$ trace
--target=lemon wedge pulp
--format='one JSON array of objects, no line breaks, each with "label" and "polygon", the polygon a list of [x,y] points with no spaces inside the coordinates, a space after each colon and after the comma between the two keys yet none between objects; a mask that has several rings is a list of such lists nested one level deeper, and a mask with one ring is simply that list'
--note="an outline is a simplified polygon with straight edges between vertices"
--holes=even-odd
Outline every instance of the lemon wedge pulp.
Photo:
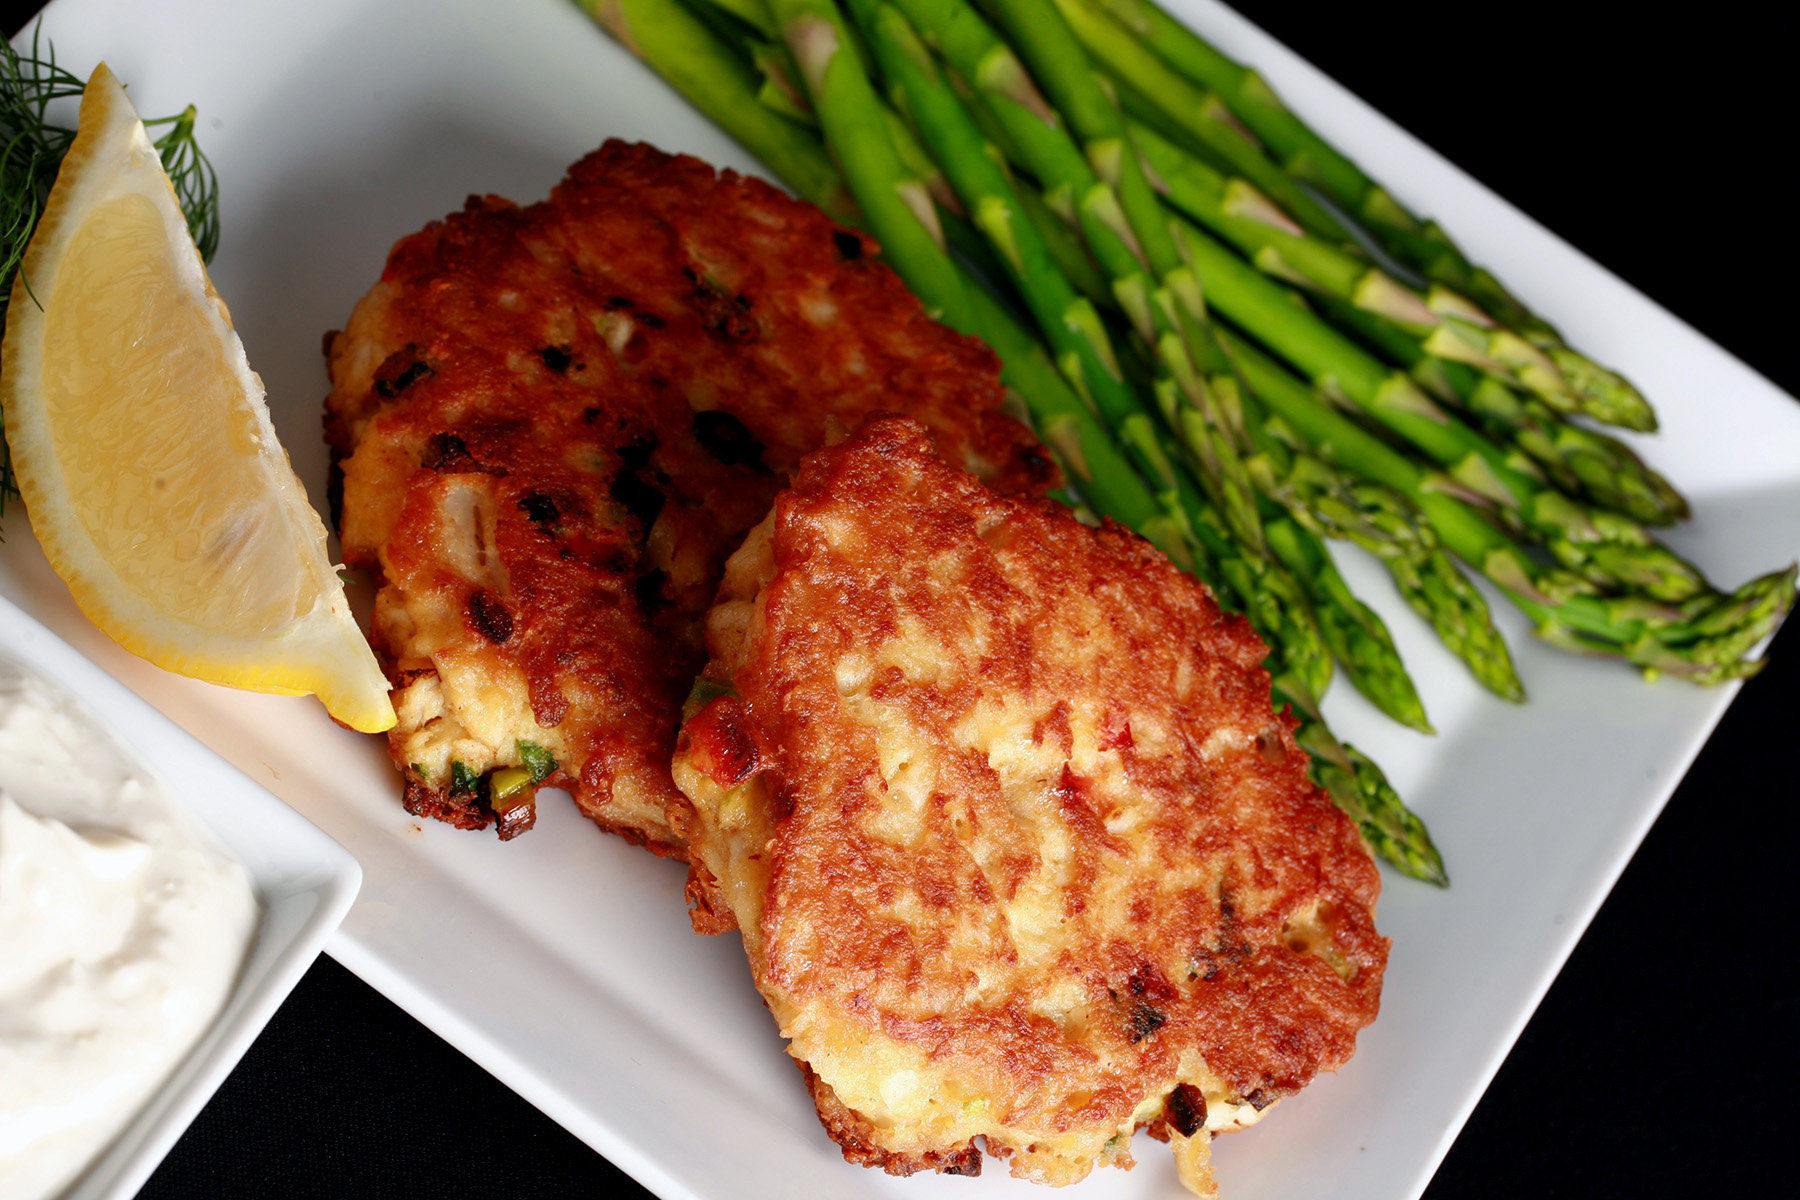
[{"label": "lemon wedge pulp", "polygon": [[276,437],[257,377],[205,270],[159,158],[123,89],[103,63],[84,90],[78,128],[14,284],[0,359],[0,399],[17,479],[32,526],[47,556],[88,618],[124,647],[168,669],[219,684],[285,694],[316,693],[334,718],[358,730],[377,732],[395,724],[386,681],[351,613],[325,547],[326,532]]}]

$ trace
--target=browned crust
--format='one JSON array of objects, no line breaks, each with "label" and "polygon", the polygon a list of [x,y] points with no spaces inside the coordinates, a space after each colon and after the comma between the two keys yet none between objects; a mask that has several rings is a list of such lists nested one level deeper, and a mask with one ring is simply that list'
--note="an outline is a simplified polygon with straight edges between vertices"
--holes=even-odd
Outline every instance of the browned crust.
[{"label": "browned crust", "polygon": [[982,1149],[972,1141],[962,1146],[907,1154],[884,1149],[873,1141],[873,1128],[866,1119],[842,1103],[835,1092],[804,1061],[797,1061],[825,1130],[839,1146],[846,1161],[856,1165],[878,1168],[891,1175],[906,1176],[926,1171],[942,1174],[976,1177],[982,1173]]},{"label": "browned crust", "polygon": [[[760,181],[647,147],[612,141],[574,165],[546,202],[523,207],[497,197],[471,197],[465,209],[395,244],[379,284],[326,346],[333,387],[324,412],[346,563],[379,572],[383,593],[370,638],[397,688],[431,674],[507,700],[522,716],[511,732],[558,731],[560,781],[595,822],[665,854],[681,853],[663,810],[680,799],[667,771],[681,700],[704,659],[698,627],[726,556],[763,512],[801,457],[881,409],[901,408],[925,419],[947,454],[1009,489],[1042,491],[1056,471],[1025,427],[1003,414],[997,361],[986,346],[933,322],[864,238]],[[467,828],[485,827],[494,816],[475,792],[452,790],[437,768],[406,783],[408,809]],[[482,524],[479,571],[456,560],[446,543],[451,511],[473,504]],[[417,730],[404,718],[389,738],[397,768],[408,773],[406,742]],[[513,748],[501,744],[483,767],[506,764]]]},{"label": "browned crust", "polygon": [[[1011,1149],[1029,1158],[1031,1140],[1091,1129],[1097,1143],[1181,1075],[1184,1052],[1198,1053],[1231,1102],[1261,1109],[1350,1059],[1358,1031],[1376,1017],[1388,946],[1373,925],[1380,878],[1353,825],[1308,778],[1291,716],[1272,711],[1264,648],[1243,619],[1221,611],[1205,588],[1128,530],[1084,527],[1054,504],[1001,497],[939,460],[918,425],[882,418],[809,459],[774,511],[772,576],[755,596],[753,636],[711,670],[735,689],[684,730],[686,761],[725,785],[757,772],[772,834],[760,852],[768,873],[751,949],[753,974],[772,1008],[809,1029],[846,1029],[834,1051],[868,1040],[918,1054],[1020,1134]],[[1020,709],[1034,774],[1001,776],[990,755],[1019,747],[959,742],[995,707]],[[867,712],[875,707],[891,729],[917,730],[906,761],[935,771],[927,800],[896,792]],[[1054,879],[1055,926],[1035,950],[1015,926],[1028,882]],[[862,1129],[820,1106],[829,1126],[891,1151],[897,1137]],[[699,873],[692,884],[715,920],[730,891]],[[860,716],[846,710],[851,663],[868,663]],[[1052,987],[1076,998],[1068,1015],[1049,1016],[1038,1004]]]}]

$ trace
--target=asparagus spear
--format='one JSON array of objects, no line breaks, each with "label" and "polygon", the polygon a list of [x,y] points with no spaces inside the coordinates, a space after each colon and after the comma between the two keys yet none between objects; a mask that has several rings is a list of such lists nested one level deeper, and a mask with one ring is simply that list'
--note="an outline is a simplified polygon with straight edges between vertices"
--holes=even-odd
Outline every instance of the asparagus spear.
[{"label": "asparagus spear", "polygon": [[925,284],[914,286],[931,310],[954,328],[969,329],[975,325],[961,274],[944,251],[944,239],[933,199],[921,180],[906,169],[896,150],[860,56],[836,6],[828,0],[768,0],[781,35],[798,64],[827,143],[870,224],[877,230],[887,254],[914,263]]},{"label": "asparagus spear", "polygon": [[[818,123],[798,74],[798,68],[784,43],[766,41],[761,30],[774,27],[763,0],[696,0],[692,13],[727,46],[713,48],[729,57],[732,47],[764,77],[753,100],[779,115],[798,121],[815,131],[810,149],[828,169],[825,176],[843,188],[817,135]],[[971,228],[932,158],[917,143],[904,119],[884,104],[881,115],[903,167],[939,206],[936,218],[944,240],[991,281],[1003,276],[984,238]],[[852,200],[840,208],[828,208],[837,219],[854,224],[855,208]],[[741,14],[761,12],[760,19],[753,24]],[[674,7],[683,8],[679,0],[665,0]],[[801,195],[810,194],[806,189],[795,188]]]},{"label": "asparagus spear", "polygon": [[1641,525],[1617,514],[1585,508],[1548,486],[1529,457],[1501,449],[1443,409],[1406,375],[1384,363],[1326,323],[1292,293],[1249,266],[1196,227],[1185,223],[1180,225],[1185,251],[1207,282],[1208,296],[1216,309],[1269,346],[1328,395],[1348,401],[1444,466],[1466,494],[1484,498],[1548,545],[1560,560],[1606,590],[1633,590],[1662,600],[1680,600],[1712,591],[1699,570],[1655,542]]},{"label": "asparagus spear", "polygon": [[1317,536],[1287,517],[1264,521],[1270,549],[1307,591],[1326,642],[1337,661],[1344,665],[1357,689],[1377,704],[1386,714],[1406,726],[1428,733],[1433,731],[1412,681],[1401,665],[1390,634],[1380,617],[1352,593]]},{"label": "asparagus spear", "polygon": [[1512,442],[1533,459],[1560,490],[1650,525],[1669,525],[1690,515],[1687,502],[1671,484],[1618,439],[1574,424],[1529,395],[1522,395],[1464,364],[1431,357],[1402,331],[1368,311],[1326,299],[1321,306],[1328,317],[1400,363],[1435,397],[1456,405],[1496,443]]},{"label": "asparagus spear", "polygon": [[983,288],[970,287],[970,296],[981,334],[1002,358],[1003,379],[1030,413],[1037,433],[1054,451],[1086,503],[1100,513],[1139,533],[1184,569],[1195,570],[1196,558],[1187,522],[1171,516],[1162,500],[1146,485],[1127,454],[1066,383],[1041,346]]},{"label": "asparagus spear", "polygon": [[810,132],[755,101],[761,81],[716,33],[682,5],[661,0],[583,0],[594,19],[637,56],[655,65],[659,73],[694,105],[711,116],[739,142],[758,148],[758,154],[770,169],[838,221],[853,221],[858,210],[829,156]]},{"label": "asparagus spear", "polygon": [[[1184,448],[1208,493],[1231,522],[1235,533],[1253,547],[1260,545],[1261,532],[1252,489],[1241,462],[1242,419],[1207,392],[1200,365],[1211,349],[1204,330],[1204,306],[1197,281],[1177,252],[1160,208],[1122,134],[1122,122],[1085,71],[1067,72],[1074,86],[1058,98],[1060,108],[1079,112],[1070,122],[1083,143],[1078,146],[1008,45],[964,0],[902,0],[897,4],[922,39],[935,46],[988,107],[990,115],[1047,189],[1049,205],[1079,224],[1098,265],[1111,279],[1114,296],[1158,362],[1154,391],[1165,414],[1191,408],[1205,419],[1182,424]],[[1054,28],[1028,21],[1039,40],[1052,43],[1048,53],[1081,56],[1078,46],[1057,42]]]},{"label": "asparagus spear", "polygon": [[1425,355],[1468,364],[1506,384],[1531,391],[1561,413],[1580,412],[1584,402],[1575,385],[1537,345],[1489,317],[1472,302],[1439,284],[1423,294],[1389,275],[1355,251],[1310,235],[1248,181],[1218,172],[1144,124],[1133,123],[1132,138],[1159,191],[1176,208],[1234,246],[1260,270],[1336,298],[1384,318],[1419,344],[1415,358]]},{"label": "asparagus spear", "polygon": [[1388,568],[1404,598],[1437,631],[1447,647],[1466,661],[1478,680],[1505,699],[1522,700],[1524,692],[1503,639],[1493,627],[1485,602],[1447,560],[1417,519],[1406,516],[1406,501],[1377,485],[1359,484],[1309,451],[1235,374],[1219,374],[1210,383],[1221,394],[1239,395],[1256,451],[1246,462],[1265,500],[1264,522],[1289,521],[1297,528],[1270,535],[1275,553],[1306,584],[1329,644],[1359,690],[1396,721],[1421,729],[1430,728],[1381,618],[1352,595],[1317,538],[1332,537],[1354,541],[1375,554]]},{"label": "asparagus spear", "polygon": [[[1480,682],[1501,697],[1518,702],[1525,693],[1502,637],[1494,627],[1485,602],[1455,568],[1404,500],[1381,487],[1345,481],[1332,467],[1302,452],[1295,440],[1273,432],[1279,426],[1261,413],[1253,394],[1245,393],[1230,406],[1243,410],[1255,450],[1245,462],[1260,492],[1288,510],[1302,527],[1320,535],[1351,540],[1371,551],[1387,566],[1407,603],[1430,623],[1451,651],[1464,659]],[[1340,655],[1357,684],[1383,709],[1406,724],[1409,701],[1402,693],[1363,686],[1379,675]],[[1237,378],[1218,374],[1208,381],[1217,394],[1239,395]],[[1018,185],[1014,190],[1022,202],[1034,195],[1030,188]],[[1174,419],[1194,418],[1195,413],[1174,413]],[[1315,603],[1327,603],[1329,598],[1315,595]]]},{"label": "asparagus spear", "polygon": [[1319,715],[1317,702],[1286,673],[1275,673],[1271,687],[1278,701],[1286,702],[1299,721],[1295,739],[1311,758],[1310,776],[1333,797],[1334,802],[1354,820],[1371,849],[1407,875],[1446,888],[1449,881],[1442,859],[1421,819],[1404,805],[1378,766],[1352,746],[1339,742]]},{"label": "asparagus spear", "polygon": [[[1291,113],[1256,72],[1226,58],[1148,0],[1057,0],[1089,49],[1165,115],[1185,128],[1192,124],[1217,125],[1212,115],[1221,101],[1295,177],[1310,183],[1359,220],[1391,256],[1431,280],[1472,298],[1500,324],[1525,335],[1568,382],[1584,414],[1604,422],[1647,432],[1657,427],[1654,412],[1642,395],[1618,374],[1595,363],[1566,344],[1558,333],[1502,287],[1492,274],[1471,264],[1439,225],[1419,219]],[[1158,57],[1174,71],[1161,73],[1152,65]],[[1196,102],[1204,106],[1205,116],[1194,116]]]},{"label": "asparagus spear", "polygon": [[[928,54],[902,12],[877,0],[851,0],[850,8],[893,89],[896,105],[911,117],[921,137],[942,162],[963,203],[994,240],[1060,358],[1078,357],[1070,378],[1083,379],[1083,356],[1090,367],[1097,354],[1088,346],[1100,328],[1090,308],[1060,274],[1032,226],[1021,219],[1017,193],[953,93],[938,80]],[[1415,728],[1430,729],[1422,705],[1380,618],[1354,598],[1312,533],[1286,522],[1282,527],[1283,558],[1300,588],[1309,598],[1327,643],[1359,688],[1394,718]],[[1237,570],[1255,572],[1258,583],[1238,591],[1268,595],[1273,587],[1294,591],[1273,565],[1242,553]],[[1101,412],[1122,429],[1143,412],[1111,402],[1101,404]],[[1145,456],[1159,473],[1179,473],[1148,447]],[[1153,426],[1136,425],[1138,436],[1155,437]],[[1265,616],[1263,625],[1275,627],[1282,614]],[[1194,502],[1190,497],[1181,507],[1191,514]],[[1314,678],[1310,684],[1316,692],[1324,681]],[[1108,362],[1113,351],[1102,344]]]},{"label": "asparagus spear", "polygon": [[1445,547],[1494,581],[1532,622],[1538,635],[1564,648],[1627,659],[1652,676],[1665,673],[1708,684],[1753,675],[1761,663],[1746,656],[1773,631],[1794,601],[1795,566],[1750,580],[1730,594],[1709,589],[1677,604],[1638,596],[1600,596],[1576,575],[1535,561],[1479,508],[1453,493],[1455,489],[1329,405],[1245,339],[1222,330],[1232,356],[1254,389],[1320,456],[1401,493],[1424,514]]},{"label": "asparagus spear", "polygon": [[1516,702],[1524,699],[1524,690],[1503,637],[1493,625],[1487,602],[1448,558],[1427,520],[1402,496],[1385,485],[1352,479],[1312,454],[1306,444],[1278,415],[1266,414],[1261,419],[1260,453],[1252,460],[1252,469],[1268,493],[1278,498],[1299,525],[1321,536],[1349,540],[1372,553],[1386,566],[1406,603],[1432,626],[1445,646],[1465,662],[1479,683],[1502,698]]},{"label": "asparagus spear", "polygon": [[1364,195],[1363,203],[1345,205],[1354,215],[1407,225],[1406,213],[1352,163],[1295,117],[1256,71],[1229,59],[1149,0],[1098,0],[1084,7],[1091,20],[1089,27],[1111,35],[1113,22],[1128,40],[1147,49],[1193,87],[1205,90],[1247,127],[1289,175],[1313,185],[1335,197]]},{"label": "asparagus spear", "polygon": [[[1077,231],[1051,209],[1040,191],[1030,187],[1015,186],[1013,190],[1023,215],[1032,225],[1050,252],[1059,271],[1098,308],[1116,311],[1116,301],[1109,283]],[[970,116],[975,117],[975,110],[970,109]]]},{"label": "asparagus spear", "polygon": [[1345,226],[1300,185],[1299,180],[1267,157],[1263,148],[1220,98],[1170,69],[1155,53],[1105,16],[1074,0],[1054,0],[1055,6],[1093,61],[1116,82],[1126,83],[1134,95],[1145,96],[1210,158],[1226,165],[1284,204],[1309,228],[1326,237],[1349,239]]},{"label": "asparagus spear", "polygon": [[[901,12],[875,0],[852,0],[848,6],[892,88],[894,103],[910,120],[978,228],[988,237],[1070,382],[1093,403],[1100,414],[1135,440],[1156,437],[1147,427],[1148,412],[1122,374],[1112,342],[1094,306],[1067,281],[1035,226],[1027,219],[1003,171],[955,96],[937,79],[928,53]],[[1165,467],[1158,472],[1170,486],[1178,486],[1175,476]],[[1147,445],[1142,448],[1153,462],[1158,450]]]},{"label": "asparagus spear", "polygon": [[776,39],[778,35],[772,14],[765,0],[701,0],[701,1],[729,14],[756,30],[768,39]]}]

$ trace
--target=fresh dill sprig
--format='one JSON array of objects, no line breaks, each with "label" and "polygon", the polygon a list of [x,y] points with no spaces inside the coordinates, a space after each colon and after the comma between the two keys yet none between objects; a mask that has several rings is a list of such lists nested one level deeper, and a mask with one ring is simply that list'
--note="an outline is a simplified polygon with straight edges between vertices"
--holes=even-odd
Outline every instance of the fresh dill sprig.
[{"label": "fresh dill sprig", "polygon": [[168,124],[169,130],[154,141],[202,259],[209,263],[217,249],[220,235],[217,175],[195,139],[196,107],[190,105],[176,116],[145,121],[146,129],[153,130]]},{"label": "fresh dill sprig", "polygon": [[[59,100],[81,97],[86,81],[56,64],[53,46],[40,40],[41,26],[34,28],[28,52],[21,52],[0,38],[0,328],[4,323],[16,274],[76,130],[52,119],[49,110]],[[179,115],[145,121],[147,129],[169,128],[153,140],[203,259],[210,261],[219,243],[218,177],[195,139],[196,109],[191,105]],[[0,516],[4,515],[7,497],[17,495],[9,450],[0,431]]]}]

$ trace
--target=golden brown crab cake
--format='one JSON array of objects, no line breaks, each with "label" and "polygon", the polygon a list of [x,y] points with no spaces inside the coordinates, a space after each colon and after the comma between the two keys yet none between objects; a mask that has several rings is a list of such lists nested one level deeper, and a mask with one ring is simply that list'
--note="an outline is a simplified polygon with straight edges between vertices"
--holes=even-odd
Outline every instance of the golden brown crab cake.
[{"label": "golden brown crab cake", "polygon": [[1003,488],[1041,492],[1055,471],[1026,428],[1005,414],[997,361],[987,347],[933,322],[866,240],[762,182],[640,145],[612,142],[575,164],[547,201],[524,207],[490,196],[396,244],[377,284],[326,344],[332,384],[325,426],[339,474],[337,517],[347,563],[380,572],[372,640],[394,682],[399,723],[388,737],[410,811],[474,828],[499,820],[502,837],[529,826],[537,784],[565,785],[591,819],[661,852],[680,853],[664,814],[675,792],[668,770],[681,701],[705,659],[699,625],[728,555],[765,511],[802,454],[842,436],[877,409],[919,414],[945,454]]},{"label": "golden brown crab cake", "polygon": [[1051,503],[1002,497],[940,460],[921,426],[890,417],[813,456],[731,561],[707,630],[714,657],[690,701],[673,772],[692,805],[684,810],[696,928],[740,928],[756,984],[809,1077],[821,1116],[849,1159],[895,1171],[980,1169],[979,1141],[1026,1179],[1062,1185],[1106,1162],[1129,1164],[1129,1134],[1141,1125],[1176,1141],[1184,1179],[1204,1190],[1209,1134],[1249,1125],[1267,1106],[1351,1057],[1357,1032],[1375,1017],[1388,946],[1372,923],[1380,878],[1354,827],[1309,780],[1287,716],[1273,712],[1263,647],[1242,619],[1222,613],[1203,586],[1124,529],[1087,527]]}]

